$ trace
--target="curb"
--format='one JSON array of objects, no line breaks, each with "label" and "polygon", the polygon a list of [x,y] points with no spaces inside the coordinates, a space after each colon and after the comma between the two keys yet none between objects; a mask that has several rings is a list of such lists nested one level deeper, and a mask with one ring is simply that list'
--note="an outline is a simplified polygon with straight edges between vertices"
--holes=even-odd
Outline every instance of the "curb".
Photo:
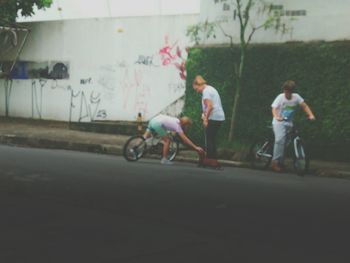
[{"label": "curb", "polygon": [[320,169],[315,169],[313,174],[319,177],[330,177],[337,178],[350,179],[350,172],[348,171],[338,170]]},{"label": "curb", "polygon": [[89,152],[107,154],[122,155],[122,147],[120,146],[98,144],[86,143],[80,143],[74,142],[53,140],[47,139],[37,138],[33,138],[8,134],[4,135],[0,135],[0,144],[14,146],[20,146],[37,148],[44,149],[57,149],[78,151],[85,152]]}]

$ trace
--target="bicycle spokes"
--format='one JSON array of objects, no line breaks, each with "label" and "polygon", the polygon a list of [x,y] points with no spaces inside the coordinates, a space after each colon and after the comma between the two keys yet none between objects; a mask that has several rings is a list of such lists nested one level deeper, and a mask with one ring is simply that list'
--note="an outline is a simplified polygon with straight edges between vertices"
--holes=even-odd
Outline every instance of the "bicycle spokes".
[{"label": "bicycle spokes", "polygon": [[140,136],[134,136],[136,137],[131,137],[127,142],[124,147],[123,152],[124,157],[129,161],[135,161],[141,158],[144,153],[146,149],[146,144],[144,139]]},{"label": "bicycle spokes", "polygon": [[260,168],[264,169],[268,167],[271,161],[272,157],[272,142],[270,141],[266,141],[262,143],[255,143],[251,149],[251,160],[252,166],[256,168]]}]

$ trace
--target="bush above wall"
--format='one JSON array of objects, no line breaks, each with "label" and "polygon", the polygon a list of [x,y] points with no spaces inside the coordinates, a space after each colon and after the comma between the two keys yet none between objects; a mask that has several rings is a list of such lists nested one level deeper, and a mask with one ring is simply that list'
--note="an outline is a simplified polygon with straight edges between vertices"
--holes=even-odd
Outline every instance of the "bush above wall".
[{"label": "bush above wall", "polygon": [[311,153],[313,157],[332,160],[350,160],[350,42],[316,42],[312,43],[297,43],[253,45],[249,48],[247,58],[237,122],[235,143],[230,145],[227,141],[231,111],[233,101],[235,80],[233,72],[239,55],[239,48],[217,47],[191,48],[187,62],[187,77],[186,100],[184,113],[194,119],[195,123],[189,134],[198,142],[203,140],[200,118],[201,113],[200,94],[196,94],[192,88],[192,81],[195,75],[200,74],[207,80],[209,84],[217,88],[221,96],[227,119],[219,134],[219,146],[228,148],[239,145],[248,145],[254,140],[271,131],[267,127],[271,122],[271,104],[274,99],[281,91],[281,86],[285,80],[291,79],[297,82],[297,91],[311,108],[318,121],[311,123],[306,121],[305,115],[301,110],[296,119],[296,124],[302,128],[302,134],[307,142]]}]

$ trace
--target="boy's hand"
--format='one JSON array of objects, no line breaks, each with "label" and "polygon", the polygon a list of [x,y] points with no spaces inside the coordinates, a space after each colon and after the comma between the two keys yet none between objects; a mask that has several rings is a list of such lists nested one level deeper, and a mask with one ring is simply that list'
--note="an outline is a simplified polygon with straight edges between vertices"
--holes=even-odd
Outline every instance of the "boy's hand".
[{"label": "boy's hand", "polygon": [[208,121],[205,117],[205,119],[203,119],[203,124],[204,128],[207,128],[208,126]]},{"label": "boy's hand", "polygon": [[202,148],[197,146],[195,149],[198,153],[202,155],[202,154],[206,153],[205,152]]},{"label": "boy's hand", "polygon": [[314,115],[309,115],[308,118],[310,121],[315,121],[316,119]]}]

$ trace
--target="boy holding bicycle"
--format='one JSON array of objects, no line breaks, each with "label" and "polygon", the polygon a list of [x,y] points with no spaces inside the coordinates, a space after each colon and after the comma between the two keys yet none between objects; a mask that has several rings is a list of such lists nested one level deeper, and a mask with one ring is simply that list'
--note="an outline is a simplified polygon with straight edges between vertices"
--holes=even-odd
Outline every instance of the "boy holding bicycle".
[{"label": "boy holding bicycle", "polygon": [[152,135],[152,131],[156,133],[161,137],[163,142],[164,142],[162,155],[161,164],[172,164],[172,162],[167,159],[170,143],[170,139],[167,134],[169,132],[175,132],[179,135],[183,142],[189,146],[194,150],[198,152],[198,154],[203,154],[204,150],[200,147],[196,146],[185,134],[184,131],[188,126],[192,125],[192,120],[187,117],[181,117],[180,119],[173,117],[165,115],[160,114],[149,121],[148,127],[146,131],[143,136],[146,140],[148,138]]},{"label": "boy holding bicycle", "polygon": [[293,117],[296,110],[301,107],[306,114],[309,120],[315,120],[315,117],[308,105],[305,103],[303,98],[298,94],[294,93],[296,85],[294,81],[288,80],[283,84],[282,88],[283,92],[276,97],[271,106],[272,108],[273,121],[272,122],[273,130],[275,137],[274,149],[271,167],[272,170],[278,172],[282,172],[287,135],[293,126]]}]

